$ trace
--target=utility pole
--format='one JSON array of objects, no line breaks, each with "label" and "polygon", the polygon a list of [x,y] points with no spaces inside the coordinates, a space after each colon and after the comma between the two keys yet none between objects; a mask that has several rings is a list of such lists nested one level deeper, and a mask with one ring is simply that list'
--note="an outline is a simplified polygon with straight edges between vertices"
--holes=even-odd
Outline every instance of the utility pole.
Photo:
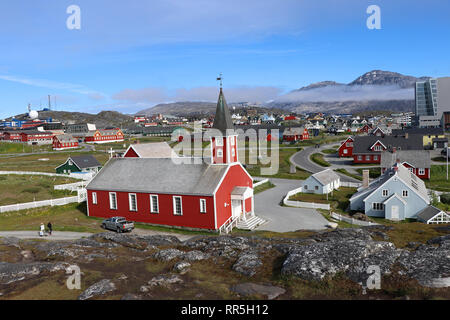
[{"label": "utility pole", "polygon": [[449,166],[448,159],[448,149],[449,149],[447,145],[446,151],[447,149],[446,155],[447,169],[447,181],[449,178],[449,169],[448,164]]}]

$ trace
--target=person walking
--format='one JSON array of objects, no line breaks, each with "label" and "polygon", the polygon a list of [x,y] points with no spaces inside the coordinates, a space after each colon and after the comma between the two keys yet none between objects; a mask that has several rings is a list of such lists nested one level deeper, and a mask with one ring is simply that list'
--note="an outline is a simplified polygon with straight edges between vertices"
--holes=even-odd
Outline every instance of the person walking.
[{"label": "person walking", "polygon": [[41,222],[39,236],[42,236],[40,237],[44,236],[45,228],[44,224],[42,223]]},{"label": "person walking", "polygon": [[47,227],[49,231],[49,235],[52,235],[52,226],[51,222],[48,222]]}]

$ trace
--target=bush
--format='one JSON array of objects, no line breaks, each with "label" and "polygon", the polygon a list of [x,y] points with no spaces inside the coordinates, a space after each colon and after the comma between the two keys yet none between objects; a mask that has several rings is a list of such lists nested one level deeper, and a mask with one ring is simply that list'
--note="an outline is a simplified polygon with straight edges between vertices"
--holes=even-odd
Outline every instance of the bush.
[{"label": "bush", "polygon": [[450,193],[444,193],[446,194],[442,194],[440,197],[441,202],[445,204],[450,204]]}]

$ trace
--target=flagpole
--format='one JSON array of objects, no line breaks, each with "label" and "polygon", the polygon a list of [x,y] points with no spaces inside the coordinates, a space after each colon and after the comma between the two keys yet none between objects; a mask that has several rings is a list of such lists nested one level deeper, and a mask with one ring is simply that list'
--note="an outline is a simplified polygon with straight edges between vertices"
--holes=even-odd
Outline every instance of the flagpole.
[{"label": "flagpole", "polygon": [[447,164],[447,181],[449,177],[449,172],[448,167],[449,163],[448,165],[448,145],[446,149],[447,151],[447,160],[446,158]]}]

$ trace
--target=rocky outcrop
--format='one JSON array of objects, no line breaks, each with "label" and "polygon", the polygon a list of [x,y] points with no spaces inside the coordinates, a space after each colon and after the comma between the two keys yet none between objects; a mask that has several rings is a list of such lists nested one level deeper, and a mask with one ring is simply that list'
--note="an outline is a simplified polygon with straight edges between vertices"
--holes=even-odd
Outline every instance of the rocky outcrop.
[{"label": "rocky outcrop", "polygon": [[65,270],[68,265],[65,263],[36,262],[28,263],[14,263],[0,262],[0,284],[8,284],[19,281],[38,276],[45,272],[55,272]]},{"label": "rocky outcrop", "polygon": [[386,242],[380,242],[369,240],[359,240],[331,241],[328,237],[326,241],[309,245],[293,247],[288,254],[281,271],[283,275],[293,275],[308,280],[321,280],[328,276],[332,276],[338,273],[343,273],[356,282],[364,281],[368,278],[367,270],[369,266],[375,265],[379,266],[382,275],[390,272],[392,266],[403,250],[396,249],[392,243]]},{"label": "rocky outcrop", "polygon": [[258,295],[267,297],[267,299],[271,300],[275,299],[287,291],[283,288],[279,287],[270,285],[264,285],[253,283],[241,283],[231,287],[231,291],[235,292],[240,296],[253,296]]},{"label": "rocky outcrop", "polygon": [[233,270],[246,276],[251,277],[256,274],[258,270],[263,264],[261,260],[257,254],[255,253],[242,253],[232,268]]},{"label": "rocky outcrop", "polygon": [[102,296],[115,290],[116,288],[115,284],[110,280],[108,279],[104,279],[94,284],[84,291],[78,298],[78,300],[85,300],[93,298],[93,297]]}]

